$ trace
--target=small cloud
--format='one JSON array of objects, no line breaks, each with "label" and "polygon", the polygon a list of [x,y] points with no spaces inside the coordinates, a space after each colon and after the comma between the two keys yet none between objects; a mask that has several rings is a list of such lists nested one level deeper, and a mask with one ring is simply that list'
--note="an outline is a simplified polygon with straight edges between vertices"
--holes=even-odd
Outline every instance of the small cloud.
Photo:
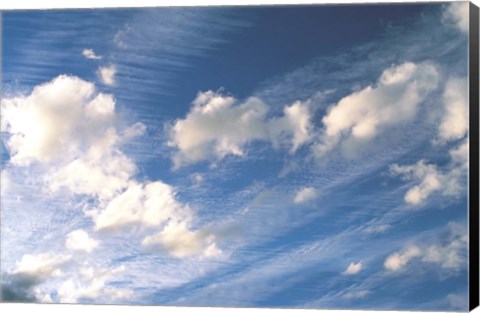
[{"label": "small cloud", "polygon": [[141,245],[148,247],[152,247],[159,246],[167,251],[171,255],[177,258],[183,258],[198,255],[203,255],[204,257],[211,258],[219,257],[222,255],[222,251],[216,246],[215,240],[215,236],[205,229],[194,231],[189,230],[185,223],[180,223],[170,222],[162,231],[152,236],[145,238]]},{"label": "small cloud", "polygon": [[297,192],[294,198],[294,203],[298,204],[310,201],[316,199],[318,195],[316,189],[312,187],[305,187]]},{"label": "small cloud", "polygon": [[357,290],[355,291],[351,291],[344,294],[343,297],[344,298],[351,300],[356,299],[361,299],[366,297],[370,292],[369,290]]},{"label": "small cloud", "polygon": [[363,263],[361,262],[354,263],[352,262],[342,274],[347,275],[354,275],[359,273],[363,268]]},{"label": "small cloud", "polygon": [[110,86],[114,86],[116,82],[115,80],[116,68],[114,65],[111,65],[107,67],[99,67],[97,74],[101,80],[104,84]]},{"label": "small cloud", "polygon": [[434,141],[434,143],[443,144],[463,138],[467,134],[469,125],[468,116],[468,84],[466,78],[450,78],[447,82],[442,98],[444,110],[444,115],[438,129],[438,133],[437,137]]},{"label": "small cloud", "polygon": [[204,176],[202,174],[198,173],[195,173],[191,175],[190,178],[193,184],[198,185],[200,185],[204,180]]},{"label": "small cloud", "polygon": [[436,166],[432,164],[426,164],[424,160],[421,160],[413,165],[400,166],[395,164],[390,167],[390,171],[395,175],[402,175],[405,179],[418,181],[418,184],[408,190],[404,197],[405,202],[415,206],[419,205],[429,197],[432,192],[439,190],[442,188],[444,177],[438,170]]},{"label": "small cloud", "polygon": [[454,1],[448,5],[443,13],[443,20],[445,24],[455,27],[459,30],[463,32],[468,33],[469,29],[469,1]]},{"label": "small cloud", "polygon": [[392,227],[388,224],[385,224],[381,225],[376,225],[367,227],[364,231],[365,232],[369,234],[377,234],[386,232],[387,230],[391,228]]},{"label": "small cloud", "polygon": [[85,49],[82,51],[82,55],[88,59],[99,60],[103,59],[102,58],[102,56],[97,56],[93,50],[94,49]]},{"label": "small cloud", "polygon": [[384,267],[388,270],[393,271],[398,271],[405,267],[410,261],[412,259],[421,255],[421,250],[417,246],[413,245],[401,251],[394,253],[387,257],[384,263]]},{"label": "small cloud", "polygon": [[91,238],[86,231],[80,229],[70,232],[67,237],[65,244],[68,249],[77,251],[81,251],[89,253],[95,249],[99,245],[98,241]]}]

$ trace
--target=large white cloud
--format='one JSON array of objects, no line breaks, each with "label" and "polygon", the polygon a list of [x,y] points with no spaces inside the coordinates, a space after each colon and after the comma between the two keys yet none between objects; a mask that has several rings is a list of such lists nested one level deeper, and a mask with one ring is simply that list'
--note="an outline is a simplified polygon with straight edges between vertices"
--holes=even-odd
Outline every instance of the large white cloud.
[{"label": "large white cloud", "polygon": [[469,125],[468,118],[468,99],[467,78],[450,78],[446,84],[442,99],[444,109],[444,113],[438,131],[438,137],[435,141],[443,144],[447,142],[457,140],[462,138],[467,134]]},{"label": "large white cloud", "polygon": [[97,93],[93,84],[72,76],[61,75],[49,82],[35,87],[30,95],[4,99],[1,104],[2,112],[2,131],[10,134],[6,144],[11,156],[10,162],[16,165],[28,165],[32,162],[49,162],[61,159],[72,159],[92,147],[101,148],[104,139],[102,135],[113,126],[115,102],[111,95]]},{"label": "large white cloud", "polygon": [[[95,231],[117,229],[131,226],[139,227],[142,231],[155,226],[160,232],[169,221],[183,223],[187,229],[193,221],[193,214],[188,206],[177,201],[173,187],[160,181],[148,182],[140,182],[134,178],[137,168],[133,161],[121,149],[122,144],[144,133],[146,128],[141,122],[128,127],[118,128],[118,117],[115,111],[115,100],[111,95],[97,92],[94,85],[77,77],[62,75],[47,83],[35,87],[30,95],[2,100],[2,130],[9,134],[7,146],[11,155],[12,166],[35,166],[38,162],[43,166],[44,180],[47,184],[45,190],[53,195],[57,192],[66,192],[74,195],[87,196],[94,207],[85,208],[86,214],[93,219]],[[84,231],[78,229],[67,236],[66,247],[72,250],[90,252],[99,244]],[[212,242],[197,253],[209,255],[213,254]]]},{"label": "large white cloud", "polygon": [[383,72],[376,85],[367,87],[342,98],[336,105],[332,106],[322,120],[324,129],[320,136],[320,142],[314,147],[314,151],[317,156],[321,156],[330,151],[340,144],[344,151],[350,154],[355,154],[357,148],[372,140],[381,130],[393,125],[412,120],[416,114],[418,107],[432,91],[436,89],[439,81],[439,74],[434,64],[426,63],[418,63],[407,62],[400,65],[390,67]]},{"label": "large white cloud", "polygon": [[178,149],[174,157],[174,162],[176,167],[186,164],[213,158],[220,159],[228,155],[240,156],[244,154],[244,145],[256,140],[263,140],[270,141],[277,147],[281,145],[290,145],[290,151],[293,152],[310,139],[310,117],[308,105],[297,102],[284,108],[283,116],[267,119],[269,108],[262,100],[252,97],[241,103],[231,96],[226,96],[210,91],[199,93],[193,102],[193,106],[185,118],[176,121],[171,128],[169,145]]},{"label": "large white cloud", "polygon": [[51,170],[46,178],[49,190],[54,192],[64,187],[74,193],[109,198],[126,186],[129,180],[136,170],[136,165],[118,148],[122,142],[145,132],[145,125],[138,123],[124,129],[119,135],[114,124],[118,118],[115,111],[115,101],[112,95],[97,92],[94,85],[77,77],[62,75],[49,82],[38,86],[27,96],[2,99],[2,130],[8,134],[7,147],[11,156],[11,164],[18,166],[27,166],[33,163],[46,163]]}]

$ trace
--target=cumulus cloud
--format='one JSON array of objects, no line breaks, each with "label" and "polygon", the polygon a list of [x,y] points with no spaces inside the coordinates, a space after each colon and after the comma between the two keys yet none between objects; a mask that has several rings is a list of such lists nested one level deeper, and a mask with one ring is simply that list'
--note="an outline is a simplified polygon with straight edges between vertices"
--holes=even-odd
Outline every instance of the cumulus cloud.
[{"label": "cumulus cloud", "polygon": [[456,223],[449,223],[449,235],[447,241],[429,246],[425,250],[423,254],[422,261],[429,263],[437,264],[443,268],[457,270],[467,263],[468,234],[465,227]]},{"label": "cumulus cloud", "polygon": [[94,152],[88,152],[83,156],[71,162],[52,171],[46,179],[49,184],[49,190],[53,192],[57,191],[64,187],[69,189],[72,193],[77,194],[95,196],[101,199],[109,199],[113,197],[120,191],[127,187],[129,179],[136,171],[136,167],[132,161],[122,153],[116,150],[107,149],[97,156]]},{"label": "cumulus cloud", "polygon": [[463,269],[467,262],[468,240],[468,234],[465,226],[457,223],[448,223],[447,240],[432,244],[421,247],[414,245],[408,247],[387,257],[384,263],[385,268],[392,271],[398,271],[402,269],[413,259],[429,264],[435,264],[446,270],[458,270]]},{"label": "cumulus cloud", "polygon": [[16,165],[29,165],[32,161],[47,162],[60,158],[72,158],[93,146],[102,146],[102,136],[98,134],[103,134],[112,126],[114,113],[115,102],[112,96],[96,92],[93,84],[72,76],[61,75],[49,82],[35,87],[30,95],[11,98],[2,99],[2,132],[6,132],[9,136],[6,144],[11,156],[10,162]]},{"label": "cumulus cloud", "polygon": [[407,62],[400,65],[390,67],[384,71],[375,86],[369,86],[359,91],[342,98],[336,105],[332,106],[322,120],[324,129],[320,137],[320,142],[314,146],[314,151],[317,156],[322,156],[330,151],[340,144],[345,153],[355,155],[357,148],[374,139],[381,130],[389,126],[409,121],[415,117],[419,104],[423,102],[430,93],[438,87],[439,74],[434,64],[426,63],[418,63]]},{"label": "cumulus cloud", "polygon": [[179,258],[188,257],[201,254],[206,257],[218,257],[222,255],[222,253],[215,243],[215,236],[205,229],[194,231],[189,230],[185,223],[170,222],[161,232],[145,238],[141,245],[148,247],[152,247],[159,246],[167,251],[172,255]]},{"label": "cumulus cloud", "polygon": [[391,255],[387,257],[384,263],[384,267],[388,270],[393,271],[398,271],[402,269],[414,258],[418,257],[422,254],[420,250],[417,246],[413,245],[399,252],[396,252]]},{"label": "cumulus cloud", "polygon": [[407,180],[412,180],[418,182],[418,184],[409,189],[405,195],[404,200],[408,203],[414,205],[418,205],[428,198],[431,193],[441,189],[445,184],[445,176],[439,171],[435,165],[431,164],[426,164],[425,160],[419,160],[416,164],[412,165],[398,166],[400,165],[395,164],[390,167],[390,172],[396,175],[402,175]]},{"label": "cumulus cloud", "polygon": [[67,248],[71,250],[85,252],[89,253],[93,251],[99,245],[98,241],[90,237],[88,233],[85,230],[80,229],[72,231],[68,234],[66,240],[65,244]]},{"label": "cumulus cloud", "polygon": [[82,52],[82,54],[85,58],[90,59],[97,60],[101,60],[102,58],[102,56],[97,56],[93,50],[94,49],[84,49]]},{"label": "cumulus cloud", "polygon": [[109,66],[100,66],[97,71],[97,74],[103,84],[110,86],[114,86],[116,83],[115,78],[116,72],[116,68],[113,64]]},{"label": "cumulus cloud", "polygon": [[173,188],[169,185],[159,181],[144,184],[139,182],[131,181],[127,189],[109,201],[104,208],[96,208],[86,213],[92,217],[95,224],[95,230],[116,229],[131,226],[153,227],[158,226],[170,219],[180,221],[190,221],[192,217],[190,210],[175,199],[175,194]]},{"label": "cumulus cloud", "polygon": [[363,268],[363,263],[361,262],[356,262],[358,263],[351,262],[353,263],[350,263],[346,270],[342,273],[345,275],[354,275],[359,273]]},{"label": "cumulus cloud", "polygon": [[447,170],[440,170],[435,164],[427,164],[425,160],[421,160],[412,165],[402,165],[394,164],[390,166],[390,172],[395,175],[401,175],[405,180],[417,183],[408,190],[404,197],[405,202],[415,206],[422,204],[433,192],[439,192],[443,195],[448,196],[458,196],[462,190],[462,178],[468,172],[469,152],[469,147],[468,138],[465,138],[459,145],[454,147],[449,150],[450,160]]},{"label": "cumulus cloud", "polygon": [[459,30],[463,32],[468,33],[469,29],[469,2],[465,1],[456,1],[447,5],[443,13],[443,20],[447,25],[451,25]]},{"label": "cumulus cloud", "polygon": [[301,189],[295,194],[294,201],[294,203],[299,204],[311,201],[317,198],[318,195],[316,189],[312,187],[305,187]]},{"label": "cumulus cloud", "polygon": [[62,267],[72,258],[67,255],[59,255],[51,253],[33,255],[29,254],[23,256],[21,260],[17,263],[15,268],[11,272],[2,273],[2,277],[1,300],[7,302],[50,302],[51,300],[48,295],[42,293],[37,287],[42,284],[50,278],[63,276]]},{"label": "cumulus cloud", "polygon": [[34,255],[28,254],[24,255],[21,260],[17,262],[16,267],[11,274],[21,275],[25,275],[35,277],[42,279],[53,276],[58,276],[62,274],[60,267],[66,263],[67,261],[71,259],[71,256],[65,255],[59,255],[51,253],[46,253],[42,254],[38,254]]},{"label": "cumulus cloud", "polygon": [[[7,146],[10,152],[12,166],[28,166],[39,162],[47,168],[44,180],[47,184],[44,190],[51,193],[67,191],[74,195],[87,195],[95,207],[86,208],[85,212],[94,222],[96,231],[118,229],[131,226],[138,227],[142,230],[153,227],[163,228],[168,221],[182,223],[189,226],[194,216],[188,206],[177,201],[172,186],[159,181],[141,183],[134,178],[137,169],[134,163],[121,149],[121,144],[143,134],[146,128],[141,122],[117,131],[118,117],[115,112],[115,100],[111,95],[97,92],[93,84],[71,76],[62,75],[49,82],[35,87],[30,95],[2,100],[2,130],[8,133]],[[76,230],[68,235],[66,241],[67,248],[78,251],[90,252],[99,244],[83,230]],[[213,246],[209,245],[201,253],[214,254]]]},{"label": "cumulus cloud", "polygon": [[83,267],[79,269],[80,274],[77,280],[73,278],[66,281],[62,284],[58,290],[58,294],[59,302],[64,303],[74,303],[90,301],[94,302],[101,300],[101,304],[108,303],[114,303],[119,300],[132,297],[134,293],[131,289],[116,287],[110,284],[111,279],[126,271],[124,266],[117,266],[119,267],[105,269],[89,267]]},{"label": "cumulus cloud", "polygon": [[17,166],[27,166],[33,163],[41,163],[48,164],[51,171],[46,179],[49,185],[49,190],[55,192],[64,186],[76,194],[84,194],[106,198],[111,197],[124,187],[136,170],[134,163],[119,150],[119,143],[142,134],[145,130],[145,125],[138,123],[125,129],[119,135],[114,125],[117,119],[115,111],[115,99],[111,95],[97,92],[93,84],[72,76],[61,75],[49,82],[35,87],[29,95],[11,98],[2,100],[2,131],[7,133],[8,137],[6,144],[11,156],[10,162]]},{"label": "cumulus cloud", "polygon": [[468,169],[469,153],[469,145],[468,138],[467,138],[461,142],[458,146],[453,148],[449,151],[450,157],[452,162],[459,167],[464,169]]},{"label": "cumulus cloud", "polygon": [[257,140],[270,141],[277,147],[281,145],[290,144],[290,152],[295,152],[300,146],[310,139],[310,115],[307,105],[297,102],[284,108],[283,116],[269,119],[267,115],[269,108],[262,100],[252,97],[241,103],[231,96],[226,96],[210,91],[198,94],[190,111],[184,119],[178,120],[171,126],[169,146],[174,147],[178,150],[173,159],[176,167],[183,165],[213,158],[221,159],[228,155],[244,156],[244,146],[250,142]]},{"label": "cumulus cloud", "polygon": [[467,134],[469,125],[468,118],[468,103],[467,80],[466,78],[450,78],[447,82],[442,99],[444,110],[444,114],[438,130],[438,137],[434,142],[442,144],[463,138]]}]

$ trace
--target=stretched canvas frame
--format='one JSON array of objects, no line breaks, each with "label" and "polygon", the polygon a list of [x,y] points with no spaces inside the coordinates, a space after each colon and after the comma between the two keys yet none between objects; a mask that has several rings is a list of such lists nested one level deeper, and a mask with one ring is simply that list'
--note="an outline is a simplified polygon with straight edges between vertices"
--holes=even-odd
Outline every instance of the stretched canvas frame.
[{"label": "stretched canvas frame", "polygon": [[[76,226],[69,231],[63,230],[64,237],[55,239],[70,253],[51,253],[36,248],[32,252],[27,249],[21,254],[13,253],[16,259],[9,259],[10,252],[3,247],[10,247],[4,239],[17,231],[8,210],[15,210],[7,188],[2,189],[2,296],[4,301],[23,302],[25,301],[72,303],[81,303],[176,305],[221,307],[286,307],[287,308],[343,309],[431,310],[431,309],[452,310],[452,306],[423,303],[421,299],[411,305],[388,305],[388,301],[384,307],[375,303],[370,306],[361,302],[371,297],[373,290],[360,288],[359,282],[336,291],[347,305],[332,304],[318,295],[323,300],[318,302],[312,300],[316,297],[308,293],[312,290],[292,294],[278,290],[277,297],[261,297],[257,305],[250,303],[258,296],[253,291],[245,293],[253,298],[228,298],[234,290],[251,289],[252,283],[229,288],[230,291],[223,295],[222,288],[215,289],[219,281],[211,282],[213,290],[206,293],[207,299],[199,296],[189,303],[190,292],[197,291],[195,284],[183,291],[182,287],[172,288],[177,292],[184,295],[175,301],[167,301],[168,289],[154,293],[156,298],[151,297],[138,302],[120,300],[130,298],[143,288],[137,285],[135,290],[128,288],[128,268],[114,262],[102,267],[90,260],[79,264],[75,259],[87,259],[107,242],[118,245],[122,240],[121,229],[129,229],[123,236],[136,238],[141,249],[134,248],[134,255],[122,255],[128,265],[128,257],[157,258],[154,253],[163,253],[169,261],[188,259],[191,267],[196,264],[228,263],[228,253],[236,254],[223,247],[230,239],[234,242],[240,238],[249,238],[250,241],[253,237],[241,237],[245,235],[239,229],[243,228],[232,222],[232,226],[215,228],[214,219],[207,222],[201,218],[203,213],[223,216],[218,208],[210,212],[184,194],[174,183],[166,183],[158,175],[163,171],[171,173],[167,178],[187,188],[186,182],[175,178],[175,175],[186,175],[189,166],[192,170],[188,178],[189,181],[188,191],[198,194],[200,200],[201,194],[209,191],[201,187],[209,179],[207,173],[223,170],[225,175],[236,175],[233,170],[246,170],[241,168],[257,148],[261,153],[281,154],[286,159],[294,159],[298,153],[318,153],[302,160],[315,162],[334,151],[336,157],[355,161],[369,153],[363,147],[370,149],[370,143],[377,140],[377,133],[384,130],[391,135],[395,133],[391,130],[402,131],[402,127],[415,119],[408,112],[393,112],[400,121],[384,116],[390,114],[381,103],[371,99],[377,108],[372,111],[366,106],[358,112],[342,115],[342,107],[352,111],[353,105],[362,106],[362,96],[391,97],[389,84],[402,84],[402,79],[405,79],[405,91],[416,87],[415,96],[421,98],[413,109],[428,105],[430,94],[435,94],[438,101],[449,97],[448,86],[458,83],[457,67],[439,64],[444,59],[432,57],[433,61],[425,58],[412,61],[399,62],[403,58],[396,59],[397,62],[384,67],[376,76],[372,74],[368,79],[359,80],[359,86],[352,86],[351,92],[340,91],[341,96],[329,98],[331,94],[339,91],[333,89],[318,90],[315,94],[310,90],[309,98],[302,94],[295,100],[286,97],[285,103],[273,105],[266,100],[274,92],[283,93],[274,89],[275,82],[257,78],[259,84],[262,82],[272,89],[250,95],[240,93],[237,97],[228,87],[218,85],[207,87],[212,90],[198,90],[195,99],[189,99],[193,103],[189,106],[189,102],[181,113],[172,115],[169,122],[155,128],[148,124],[148,114],[140,113],[141,123],[133,123],[134,119],[120,114],[132,114],[133,117],[137,114],[133,108],[119,113],[116,108],[129,99],[128,94],[117,89],[120,86],[125,87],[122,79],[131,83],[139,78],[125,70],[128,67],[122,63],[121,57],[129,57],[127,51],[133,47],[128,45],[141,43],[131,32],[135,25],[130,20],[112,36],[116,49],[123,50],[116,58],[108,59],[108,52],[99,53],[83,41],[84,49],[78,51],[87,62],[93,62],[98,70],[88,74],[77,67],[71,67],[72,72],[48,76],[41,71],[42,63],[31,63],[37,72],[31,74],[33,78],[19,75],[18,82],[13,73],[28,72],[28,63],[23,59],[21,63],[11,58],[10,44],[17,49],[21,46],[21,34],[27,37],[27,33],[21,33],[16,39],[12,35],[19,24],[8,22],[9,15],[14,16],[14,11],[2,11],[3,32],[6,34],[2,39],[2,84],[5,85],[2,93],[2,138],[5,148],[2,153],[2,183],[17,187],[15,194],[17,203],[21,203],[22,197],[27,197],[16,193],[23,183],[26,189],[41,182],[43,185],[37,191],[39,194],[30,195],[30,200],[40,200],[44,191],[51,204],[62,203],[62,201],[82,201],[83,208],[76,213],[81,213],[82,218],[70,216]],[[419,263],[418,268],[412,265],[418,274],[428,272],[427,265],[437,266],[446,273],[436,273],[438,281],[464,277],[468,282],[464,287],[468,290],[468,306],[457,305],[456,309],[473,309],[478,306],[478,7],[468,2],[467,44],[463,46],[469,55],[463,61],[468,61],[468,128],[464,135],[442,133],[441,126],[439,132],[430,139],[429,153],[415,150],[425,157],[417,159],[411,149],[405,160],[410,162],[400,162],[402,159],[397,159],[384,169],[378,179],[384,179],[383,184],[391,183],[388,180],[395,176],[408,182],[410,180],[410,189],[404,185],[404,205],[414,209],[427,198],[437,195],[441,200],[444,195],[463,199],[469,208],[465,211],[468,233],[460,235],[458,221],[450,221],[446,230],[438,236],[451,236],[446,241],[428,242],[435,236],[418,237],[427,241],[423,246],[421,240],[417,242],[411,241],[385,255],[383,264],[368,259],[365,255],[342,262],[343,271],[336,270],[338,277],[329,282],[334,285],[343,280],[348,281],[376,267],[378,271],[395,273],[408,272],[410,270],[405,268],[409,264]],[[320,188],[319,181],[310,185],[304,179],[308,171],[296,162],[285,162],[278,172],[279,181],[290,174],[304,184],[291,186],[289,209],[272,200],[287,191],[282,189],[264,189],[260,181],[242,191],[255,193],[255,188],[262,191],[249,200],[253,200],[241,210],[236,211],[236,217],[251,216],[252,210],[261,210],[273,205],[283,208],[272,215],[286,225],[287,221],[302,221],[301,215],[311,216],[321,224],[323,221],[318,213],[311,210],[315,203],[319,204],[319,199],[329,199],[327,190]],[[228,32],[230,29],[218,30],[219,34],[201,23],[209,24],[208,18],[199,20],[192,12],[192,24],[197,24],[208,39],[220,36],[211,42],[198,41],[199,50],[177,50],[176,36],[169,37],[164,33],[162,35],[173,43],[172,50],[167,45],[165,55],[173,55],[169,65],[158,63],[172,70],[175,66],[183,67],[181,57],[201,58],[209,53],[203,52],[218,49],[216,45],[221,45],[221,31]],[[448,182],[463,184],[455,181],[457,167],[442,167],[450,154],[453,163],[460,150],[460,140],[468,140],[468,159],[466,186],[460,193],[447,189],[451,187]],[[275,289],[276,286],[280,290],[283,281],[290,283],[302,276],[304,279],[293,285],[300,287],[313,284],[301,270],[286,275],[281,270],[276,279],[258,281],[259,290],[264,290],[262,282]],[[171,168],[151,168],[140,160],[137,165],[136,159],[148,154],[145,149],[168,154]],[[308,239],[299,240],[296,236],[327,236],[312,230],[296,232],[292,230],[293,239],[298,241],[301,254],[292,254],[291,257],[302,255],[308,259],[308,249],[319,249],[319,246],[300,244]],[[371,239],[374,242],[379,238],[372,235],[393,231],[390,224],[366,224],[363,230],[363,240]],[[70,119],[70,110],[60,107],[71,100],[61,100],[57,103],[55,99],[62,99],[63,91],[73,88],[71,95],[67,94],[67,99],[73,99],[74,110],[85,110],[77,116]],[[60,142],[42,141],[42,132],[55,132],[55,129],[64,129],[55,134],[57,139],[65,134],[65,140]],[[361,180],[358,181],[359,194],[345,193],[346,199],[360,199],[361,194],[367,193],[370,182],[363,185]],[[271,10],[273,17],[272,20],[289,17],[288,10],[294,11],[297,7],[283,7],[287,14],[275,13],[275,7],[256,8],[257,10]],[[447,293],[450,304],[467,301],[460,293]],[[248,28],[254,26],[243,24],[241,18],[228,27],[239,28],[238,32],[248,32]],[[263,163],[261,159],[251,159],[260,174],[263,168],[268,168],[269,161]],[[32,106],[43,101],[52,101],[47,105],[47,111],[37,112]],[[443,146],[443,161],[440,154],[438,162],[429,162],[427,155],[435,159],[432,151],[441,151]],[[390,34],[395,34],[395,27],[401,27],[397,17],[392,17]],[[154,72],[161,68],[141,69],[144,78],[155,80],[147,70]],[[339,117],[343,121],[354,116],[347,127],[332,122]],[[148,56],[141,46],[134,48],[136,54],[148,60]],[[58,123],[54,130],[45,127],[41,122],[45,120]],[[133,9],[110,10],[112,16],[121,15]],[[208,300],[215,295],[226,297],[224,303]],[[440,22],[447,24],[457,22],[444,14]],[[137,99],[153,106],[153,99],[146,96]],[[279,266],[289,258],[275,259],[271,266]],[[133,201],[137,207],[131,210],[121,205]],[[90,294],[102,295],[104,300],[97,303]],[[353,220],[362,220],[360,210],[357,215],[346,215]],[[22,85],[22,79],[30,79],[39,83]],[[86,179],[77,173],[88,173],[97,179]],[[161,151],[153,146],[159,143],[159,136],[164,145]],[[135,143],[142,150],[138,156],[134,156]],[[282,70],[290,74],[289,79],[297,79],[294,71]],[[64,126],[58,116],[67,116],[68,123]],[[49,14],[58,13],[58,11],[43,12],[46,22]],[[439,288],[448,288],[439,282],[430,284]],[[322,264],[319,257],[307,264]],[[444,113],[456,109],[445,104]],[[110,150],[108,152],[98,152],[105,144]],[[61,193],[71,192],[71,198],[59,196]],[[259,72],[276,73],[271,69],[259,69]],[[338,59],[331,59],[334,66],[341,66]],[[216,123],[226,122],[228,124],[215,129]],[[171,207],[166,208],[162,201],[168,199]],[[248,229],[259,236],[260,230],[256,228]],[[269,30],[274,34],[282,30],[277,27]],[[430,117],[442,123],[441,115]],[[323,7],[336,15],[334,7]],[[313,18],[308,14],[305,19],[307,25]],[[366,118],[375,120],[373,126],[365,121]],[[448,211],[451,203],[447,201],[443,210]],[[267,224],[275,224],[274,219],[266,218]],[[450,3],[435,4],[446,9]],[[301,302],[302,297],[310,297],[312,301]],[[351,202],[352,207],[358,207],[362,202]],[[322,291],[321,296],[331,295],[333,292]],[[391,142],[400,142],[401,140],[394,135]],[[393,102],[407,107],[412,103]],[[146,11],[163,10],[159,8],[145,8]],[[461,63],[453,55],[449,61]],[[318,64],[308,70],[321,70]],[[51,281],[60,284],[54,287],[47,284]],[[152,146],[145,145],[145,140],[152,140]],[[319,12],[322,6],[310,6]],[[228,23],[228,19],[220,19],[220,24]],[[108,127],[102,128],[98,123],[105,122]],[[42,47],[42,42],[33,40],[32,42]],[[235,130],[229,133],[228,122]],[[188,127],[194,128],[191,133],[184,131]],[[310,88],[306,85],[294,86],[297,88]],[[288,246],[285,241],[276,248]],[[369,49],[364,46],[354,52],[361,53],[361,49]],[[150,94],[152,89],[145,89],[145,94]],[[206,129],[213,126],[214,132],[209,132]],[[223,130],[225,135],[220,135],[216,130]],[[210,182],[209,188],[219,187]],[[217,110],[219,116],[208,112]],[[324,272],[331,276],[335,270]],[[194,42],[198,38],[186,36]],[[292,271],[285,265],[285,273]],[[322,101],[331,101],[330,103],[320,105]],[[203,161],[203,167],[194,167]],[[157,227],[157,232],[147,230]],[[253,266],[251,270],[253,276],[256,270]],[[443,261],[442,256],[452,257]],[[304,173],[296,177],[294,172]],[[287,193],[281,201],[287,201]],[[400,93],[403,98],[410,94]],[[319,177],[321,172],[312,171]],[[204,10],[215,10],[215,8],[203,8]],[[32,124],[25,126],[23,120]],[[80,94],[80,99],[71,98]],[[342,206],[335,204],[344,213]],[[66,279],[75,274],[75,279]],[[24,12],[28,23],[28,12]],[[246,124],[236,122],[243,119]],[[123,279],[112,279],[117,275]],[[144,142],[133,139],[140,137]],[[225,177],[218,182],[228,181]],[[209,284],[200,280],[196,283]],[[51,93],[55,96],[51,99],[48,98]],[[48,232],[41,233],[48,238]],[[49,221],[56,223],[52,216]],[[152,46],[160,44],[152,41]],[[41,215],[37,217],[41,225]],[[372,289],[380,289],[381,284]],[[285,36],[294,42],[293,37]],[[268,205],[262,206],[269,201],[273,201]],[[416,21],[416,27],[422,22]],[[82,196],[88,200],[79,200]],[[166,263],[173,267],[175,263]],[[295,49],[302,50],[302,45]],[[434,124],[427,124],[426,129]],[[149,203],[156,203],[152,208]],[[67,216],[60,217],[67,221]],[[47,240],[52,245],[52,238]],[[183,47],[182,41],[177,45]],[[270,163],[280,162],[276,159]],[[305,49],[316,49],[308,46]],[[228,190],[220,189],[227,194]],[[264,218],[269,215],[258,215]],[[272,41],[272,45],[280,44]],[[162,195],[161,199],[154,195]],[[297,63],[295,68],[300,71]],[[348,256],[341,254],[343,259]],[[37,12],[31,12],[33,17]],[[235,36],[235,31],[232,31],[232,36]],[[297,41],[306,44],[307,41]],[[286,88],[287,84],[279,86]],[[383,144],[389,144],[384,139]],[[252,172],[252,178],[257,172]],[[400,232],[399,236],[407,233]],[[73,129],[69,125],[75,124]],[[41,180],[35,178],[36,174]]]}]

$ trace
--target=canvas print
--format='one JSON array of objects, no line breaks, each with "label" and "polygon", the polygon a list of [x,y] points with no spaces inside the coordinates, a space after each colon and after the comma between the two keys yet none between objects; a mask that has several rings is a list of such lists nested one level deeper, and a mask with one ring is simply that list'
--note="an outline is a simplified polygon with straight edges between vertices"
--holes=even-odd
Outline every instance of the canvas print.
[{"label": "canvas print", "polygon": [[2,11],[1,185],[1,301],[14,302],[279,308],[455,311],[468,309],[468,222],[469,118],[468,96],[469,2],[328,5],[179,7],[108,9]]}]

